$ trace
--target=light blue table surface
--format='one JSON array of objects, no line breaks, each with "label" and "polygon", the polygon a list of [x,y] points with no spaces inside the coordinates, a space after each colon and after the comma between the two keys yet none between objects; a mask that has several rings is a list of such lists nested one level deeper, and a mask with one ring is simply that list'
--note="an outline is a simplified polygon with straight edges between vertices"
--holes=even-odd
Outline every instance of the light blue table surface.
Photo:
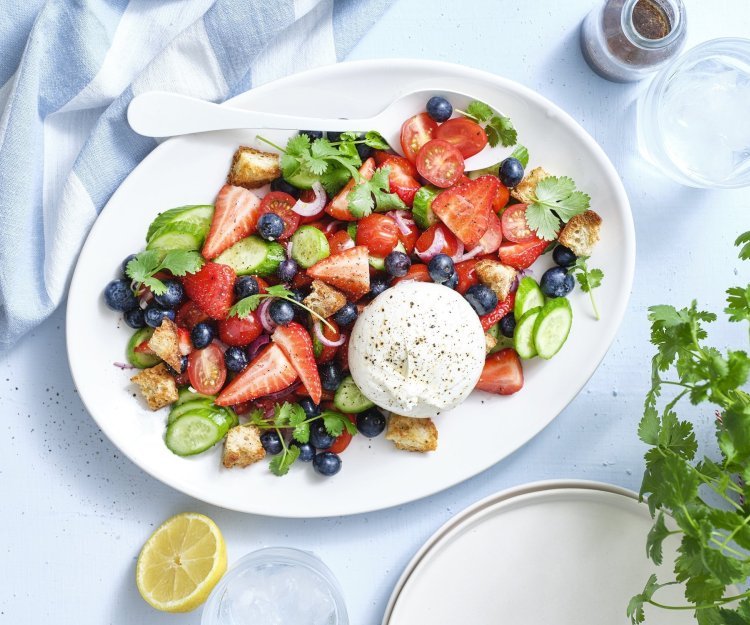
[{"label": "light blue table surface", "polygon": [[[350,58],[409,57],[451,61],[495,72],[534,88],[564,108],[598,140],[621,173],[631,201],[637,233],[637,270],[630,304],[620,332],[602,364],[583,391],[549,427],[515,454],[486,472],[446,492],[415,503],[367,515],[312,521],[270,519],[230,512],[200,503],[154,480],[120,455],[89,417],[76,394],[65,357],[64,310],[59,311],[0,362],[0,622],[16,625],[58,624],[199,623],[200,613],[177,616],[156,613],[139,598],[134,582],[134,565],[139,549],[152,530],[168,516],[184,510],[200,510],[215,519],[226,535],[231,561],[261,546],[288,545],[315,551],[329,564],[343,585],[353,625],[379,624],[392,588],[408,560],[435,529],[460,510],[484,496],[521,483],[556,478],[599,480],[635,489],[640,485],[643,449],[635,434],[649,377],[647,306],[658,303],[687,304],[693,297],[717,310],[723,308],[723,291],[729,284],[747,282],[748,270],[740,266],[731,243],[738,233],[750,228],[748,191],[702,191],[681,187],[660,176],[636,154],[633,101],[644,85],[611,84],[592,74],[579,55],[578,24],[594,3],[587,0],[558,1],[478,0],[468,3],[399,0],[355,49]],[[750,7],[745,0],[686,0],[690,26],[689,46],[717,36],[750,36]],[[747,340],[745,330],[720,324],[713,335],[718,344]],[[710,443],[712,414],[697,415],[700,437]]]}]

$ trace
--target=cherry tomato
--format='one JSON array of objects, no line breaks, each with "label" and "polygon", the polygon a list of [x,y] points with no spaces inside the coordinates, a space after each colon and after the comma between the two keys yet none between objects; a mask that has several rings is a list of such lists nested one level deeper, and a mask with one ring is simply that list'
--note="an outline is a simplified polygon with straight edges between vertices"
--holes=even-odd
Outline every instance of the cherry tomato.
[{"label": "cherry tomato", "polygon": [[503,235],[505,239],[517,243],[525,243],[533,241],[537,239],[536,235],[528,226],[526,219],[526,204],[516,204],[504,211],[501,218]]},{"label": "cherry tomato", "polygon": [[186,328],[190,330],[196,325],[201,322],[208,320],[209,316],[202,312],[200,309],[192,300],[188,300],[180,306],[176,314],[175,322],[178,326]]},{"label": "cherry tomato", "polygon": [[358,224],[356,238],[356,245],[365,245],[373,256],[384,257],[392,251],[399,241],[399,230],[394,220],[384,214],[373,213],[360,220]]},{"label": "cherry tomato", "polygon": [[455,264],[455,268],[458,275],[458,284],[456,289],[460,294],[464,294],[468,289],[470,287],[479,283],[479,280],[475,269],[479,259],[475,258]]},{"label": "cherry tomato", "polygon": [[420,282],[432,282],[427,266],[423,264],[413,264],[409,269],[405,276],[398,278],[393,281],[393,285],[402,281],[406,281],[410,280]]},{"label": "cherry tomato", "polygon": [[464,160],[459,150],[451,144],[443,140],[435,139],[425,144],[419,151],[416,160],[416,166],[419,173],[424,179],[438,187],[445,188],[449,187],[456,183],[463,174],[464,170]]},{"label": "cherry tomato", "polygon": [[[334,327],[335,331],[333,331],[325,324],[321,324],[322,326],[323,336],[330,341],[338,341],[341,335],[337,324],[333,321],[329,319],[328,322]],[[322,349],[320,354],[317,358],[318,362],[329,362],[334,358],[338,350],[338,347],[322,345]]]},{"label": "cherry tomato", "polygon": [[196,391],[203,394],[217,394],[223,386],[226,379],[227,372],[222,351],[216,344],[212,343],[203,349],[195,350],[188,356],[188,376],[191,384]]},{"label": "cherry tomato", "polygon": [[421,113],[406,120],[402,125],[400,139],[402,150],[406,158],[412,162],[415,162],[417,154],[422,146],[432,139],[435,131],[439,125],[426,113]]},{"label": "cherry tomato", "polygon": [[248,344],[260,336],[263,330],[260,320],[256,312],[252,312],[248,317],[243,318],[231,316],[219,322],[218,327],[220,340],[229,346],[243,346]]},{"label": "cherry tomato", "polygon": [[291,209],[295,205],[296,201],[292,196],[286,193],[278,191],[271,191],[263,199],[261,205],[261,214],[270,213],[274,213],[281,217],[285,224],[284,231],[278,240],[284,240],[292,236],[300,224],[300,216]]},{"label": "cherry tomato", "polygon": [[408,233],[404,234],[399,229],[399,239],[406,250],[406,255],[411,255],[414,250],[416,242],[421,234],[421,232],[414,222],[410,222],[408,225]]},{"label": "cherry tomato", "polygon": [[329,235],[328,239],[331,255],[336,255],[354,246],[354,242],[346,230],[342,230]]},{"label": "cherry tomato", "polygon": [[434,138],[443,140],[455,146],[464,158],[468,158],[478,153],[486,146],[488,141],[487,136],[483,128],[477,123],[467,118],[460,117],[448,120],[438,127],[434,134]]},{"label": "cherry tomato", "polygon": [[509,189],[505,185],[500,182],[493,200],[492,209],[496,214],[506,206],[508,202],[510,197],[510,193]]},{"label": "cherry tomato", "polygon": [[345,450],[349,445],[352,439],[352,435],[344,428],[341,435],[336,438],[332,446],[327,450],[334,453],[339,454]]},{"label": "cherry tomato", "polygon": [[415,244],[415,250],[421,254],[431,247],[435,236],[435,232],[440,228],[445,240],[445,245],[436,253],[442,253],[450,256],[454,256],[458,250],[458,241],[454,234],[446,227],[442,224],[434,224],[420,235]]}]

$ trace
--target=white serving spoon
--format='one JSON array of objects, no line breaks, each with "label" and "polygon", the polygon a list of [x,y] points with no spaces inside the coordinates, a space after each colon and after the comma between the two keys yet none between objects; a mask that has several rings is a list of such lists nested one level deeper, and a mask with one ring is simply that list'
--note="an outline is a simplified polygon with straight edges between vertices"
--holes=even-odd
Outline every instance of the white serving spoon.
[{"label": "white serving spoon", "polygon": [[[455,109],[463,110],[475,98],[463,93],[441,89],[421,89],[400,96],[374,117],[362,119],[342,119],[299,116],[240,109],[174,93],[157,91],[147,92],[134,97],[128,108],[127,117],[131,128],[139,134],[151,137],[167,137],[209,131],[239,129],[267,129],[341,131],[361,131],[376,130],[382,135],[393,149],[402,154],[400,142],[400,129],[405,120],[425,109],[426,102],[434,95],[440,95],[449,100]],[[494,165],[509,155],[512,149],[500,145],[494,148],[487,147],[466,161],[466,171],[473,171]]]}]

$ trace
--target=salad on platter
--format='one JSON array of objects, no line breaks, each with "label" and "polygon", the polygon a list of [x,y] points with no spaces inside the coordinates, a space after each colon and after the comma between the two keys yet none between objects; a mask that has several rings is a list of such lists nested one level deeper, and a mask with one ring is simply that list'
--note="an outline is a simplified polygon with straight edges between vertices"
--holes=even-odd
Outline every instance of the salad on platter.
[{"label": "salad on platter", "polygon": [[[104,300],[134,331],[126,346],[127,363],[114,363],[121,368],[141,370],[131,378],[151,411],[169,407],[164,442],[173,453],[187,457],[202,453],[222,442],[224,467],[246,467],[272,455],[270,471],[283,476],[296,461],[310,462],[318,474],[331,477],[341,469],[341,455],[355,434],[372,437],[384,434],[399,449],[425,453],[437,449],[438,434],[433,418],[461,403],[473,391],[510,396],[524,387],[523,360],[553,358],[567,342],[574,318],[568,297],[578,280],[596,318],[600,317],[593,295],[604,274],[587,266],[603,222],[570,177],[552,175],[539,166],[527,172],[529,157],[509,119],[482,102],[472,102],[465,111],[455,110],[448,100],[435,95],[424,110],[402,123],[400,156],[376,133],[299,131],[281,147],[258,135],[256,147],[239,146],[213,205],[186,205],[159,212],[147,228],[145,249],[123,260],[120,276],[105,286]],[[507,146],[510,155],[493,167],[467,173],[464,161],[488,146]],[[536,280],[529,268],[545,253],[555,263]]]}]

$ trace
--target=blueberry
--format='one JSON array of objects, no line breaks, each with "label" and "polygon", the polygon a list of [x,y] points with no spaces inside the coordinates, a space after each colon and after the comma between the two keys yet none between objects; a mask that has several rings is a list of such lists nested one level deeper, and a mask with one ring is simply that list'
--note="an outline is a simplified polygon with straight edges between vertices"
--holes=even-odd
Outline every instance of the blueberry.
[{"label": "blueberry", "polygon": [[[331,142],[337,142],[341,141],[341,136],[344,132],[339,132],[329,131],[326,133],[327,139]],[[321,135],[322,137],[322,132]]]},{"label": "blueberry", "polygon": [[298,447],[300,452],[298,458],[301,462],[311,462],[314,458],[316,454],[316,449],[311,444],[307,443],[299,443],[298,441],[292,440],[291,445]]},{"label": "blueberry", "polygon": [[411,262],[409,258],[405,253],[398,251],[391,251],[385,258],[385,268],[388,274],[395,277],[401,277],[406,275],[411,266]]},{"label": "blueberry", "polygon": [[301,289],[297,289],[293,288],[289,290],[289,297],[297,302],[301,302],[306,298],[306,293]]},{"label": "blueberry", "polygon": [[236,373],[242,371],[247,366],[248,362],[247,356],[245,350],[240,347],[234,346],[230,346],[225,350],[224,357],[225,363],[228,370]]},{"label": "blueberry", "polygon": [[321,414],[320,407],[314,403],[312,399],[308,397],[303,397],[298,402],[304,411],[307,417],[310,418],[315,417]]},{"label": "blueberry", "polygon": [[178,307],[182,301],[184,296],[184,290],[182,285],[179,281],[172,279],[168,279],[163,281],[167,289],[164,294],[154,295],[155,302],[164,308],[174,309]]},{"label": "blueberry", "polygon": [[[307,130],[302,130],[298,132],[301,135],[305,135],[309,137],[310,141],[314,141],[315,140],[323,137],[323,131]],[[330,141],[339,140],[337,139],[332,139],[330,135],[336,134],[340,136],[341,133],[328,133],[328,137]]]},{"label": "blueberry", "polygon": [[290,195],[296,199],[298,199],[300,193],[299,189],[292,185],[283,178],[280,177],[273,181],[271,183],[270,187],[272,191],[278,191],[286,193]]},{"label": "blueberry", "polygon": [[478,315],[484,315],[489,313],[496,307],[498,302],[496,294],[490,288],[483,284],[478,284],[470,287],[466,292],[464,297],[470,304]]},{"label": "blueberry", "polygon": [[503,317],[499,322],[499,328],[502,335],[509,338],[513,338],[516,325],[516,321],[514,313],[510,312]]},{"label": "blueberry", "polygon": [[309,443],[317,449],[320,450],[325,450],[330,448],[333,444],[335,440],[335,437],[331,436],[326,429],[322,420],[318,420],[310,423],[310,432]]},{"label": "blueberry", "polygon": [[499,170],[499,177],[501,181],[505,186],[510,188],[515,187],[520,183],[524,176],[524,169],[519,160],[513,157],[508,157],[501,162]]},{"label": "blueberry", "polygon": [[[308,312],[300,306],[293,305],[294,311],[294,319],[303,326],[307,326],[309,316]],[[297,302],[302,302],[306,296],[305,292],[299,289],[289,289],[290,298]]]},{"label": "blueberry", "polygon": [[149,326],[155,328],[159,327],[164,319],[168,318],[174,322],[175,316],[175,311],[173,310],[166,309],[154,304],[150,304],[146,309],[144,315],[145,323]]},{"label": "blueberry", "polygon": [[442,285],[454,290],[457,288],[459,280],[458,274],[455,270],[450,278]]},{"label": "blueberry", "polygon": [[235,280],[234,287],[234,293],[237,300],[242,299],[259,293],[259,286],[256,278],[249,276],[241,276]]},{"label": "blueberry", "polygon": [[259,219],[257,225],[257,231],[263,239],[270,241],[276,241],[283,233],[285,226],[283,219],[274,213],[264,213]]},{"label": "blueberry", "polygon": [[313,467],[315,471],[321,475],[328,477],[334,475],[340,471],[342,462],[338,455],[332,452],[327,451],[316,455],[313,461]]},{"label": "blueberry", "polygon": [[570,267],[576,262],[577,256],[568,248],[562,245],[557,245],[553,251],[553,259],[556,264],[562,267]]},{"label": "blueberry", "polygon": [[333,315],[333,320],[341,327],[349,326],[358,318],[358,311],[357,306],[353,303],[347,302],[342,308]]},{"label": "blueberry", "polygon": [[372,156],[374,149],[364,143],[356,143],[356,149],[360,158],[363,162]]},{"label": "blueberry", "polygon": [[125,258],[122,263],[121,268],[122,273],[123,277],[128,278],[126,270],[128,264],[131,260],[135,259],[137,255],[135,254],[131,254]]},{"label": "blueberry", "polygon": [[[342,380],[342,376],[340,368],[333,362],[321,363],[318,368],[321,380],[322,389],[333,392],[338,388]],[[320,447],[317,444],[316,447]]]},{"label": "blueberry", "polygon": [[382,413],[376,408],[371,408],[357,415],[356,420],[357,430],[363,435],[370,438],[376,437],[382,433],[386,425],[386,420]]},{"label": "blueberry", "polygon": [[437,254],[428,262],[428,271],[431,278],[434,282],[441,284],[449,280],[455,271],[455,266],[452,259],[447,254]]},{"label": "blueberry", "polygon": [[191,331],[191,339],[194,349],[202,349],[206,347],[211,343],[215,336],[215,331],[213,325],[208,322],[200,322],[195,325]]},{"label": "blueberry", "polygon": [[574,280],[573,276],[569,274],[565,268],[561,267],[553,267],[544,273],[540,281],[540,287],[543,293],[548,297],[552,298],[563,297],[570,293],[574,287]]},{"label": "blueberry", "polygon": [[180,371],[177,371],[172,367],[168,364],[165,363],[167,369],[172,375],[177,376],[183,373],[187,370],[188,364],[188,358],[186,355],[182,355],[180,359]]},{"label": "blueberry", "polygon": [[268,308],[268,313],[272,321],[278,325],[284,326],[288,324],[293,320],[295,315],[294,306],[288,301],[281,299],[274,299]]},{"label": "blueberry", "polygon": [[273,430],[265,430],[260,436],[260,440],[263,447],[267,454],[272,455],[276,455],[282,451],[283,447],[281,439],[278,433]]},{"label": "blueberry", "polygon": [[369,295],[374,298],[384,292],[389,286],[388,279],[383,277],[375,276],[371,277],[370,284],[370,290]]},{"label": "blueberry", "polygon": [[299,269],[297,262],[292,259],[286,259],[281,262],[277,270],[277,277],[283,282],[290,282],[293,280]]},{"label": "blueberry", "polygon": [[453,111],[453,107],[447,99],[439,96],[433,96],[428,101],[426,107],[426,111],[433,120],[437,122],[443,122],[447,120],[451,117]]},{"label": "blueberry", "polygon": [[104,296],[107,306],[114,310],[122,312],[128,311],[138,306],[138,301],[132,291],[130,280],[124,279],[118,279],[108,283],[104,291]]},{"label": "blueberry", "polygon": [[138,306],[132,309],[125,312],[123,316],[126,324],[130,327],[136,329],[142,328],[146,325],[144,315],[144,311]]}]

